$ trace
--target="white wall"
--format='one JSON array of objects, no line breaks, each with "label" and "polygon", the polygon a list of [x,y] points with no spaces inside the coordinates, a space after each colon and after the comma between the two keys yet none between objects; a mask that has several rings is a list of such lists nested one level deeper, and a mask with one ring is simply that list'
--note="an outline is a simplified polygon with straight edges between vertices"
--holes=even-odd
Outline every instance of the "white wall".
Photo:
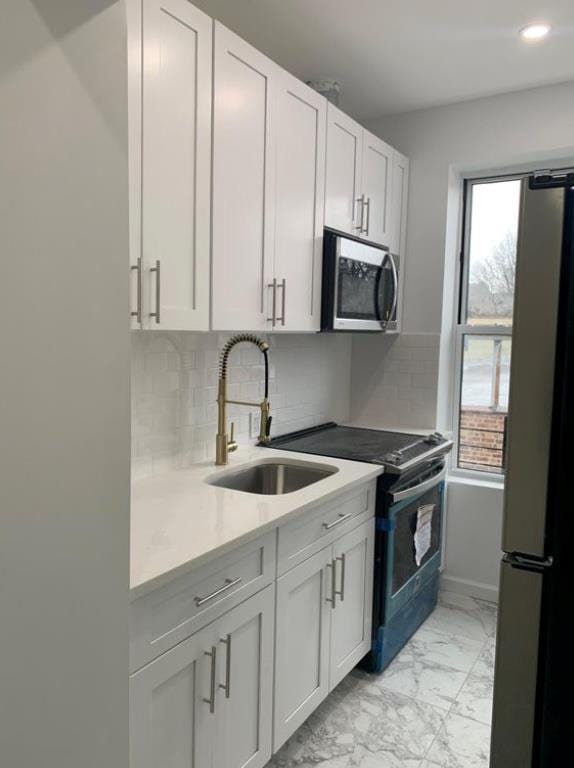
[{"label": "white wall", "polygon": [[3,0],[0,27],[0,315],[0,745],[0,764],[5,768],[127,768],[128,762],[129,353],[127,317],[127,192],[124,13],[122,3],[111,0]]},{"label": "white wall", "polygon": [[[574,82],[402,114],[371,122],[368,127],[411,158],[403,328],[408,334],[441,333],[440,360],[435,372],[437,397],[434,424],[441,430],[452,428],[453,346],[452,334],[457,296],[457,257],[460,247],[459,230],[462,175],[510,168],[521,170],[574,160]],[[449,490],[445,577],[448,586],[480,596],[489,590],[494,595],[498,584],[499,535],[502,515],[502,489],[476,484],[455,485],[451,484]],[[474,590],[473,584],[483,585]]]},{"label": "white wall", "polygon": [[[142,331],[132,333],[132,452],[134,477],[214,458],[217,415],[216,405],[219,351],[230,335],[214,333],[162,333]],[[272,436],[332,420],[341,422],[349,418],[351,339],[349,335],[278,334],[265,337],[270,344],[269,359]],[[263,395],[264,369],[262,355],[254,345],[241,344],[232,350],[229,359],[229,398],[259,402]],[[229,421],[236,422],[236,437],[241,443],[250,440],[249,407],[229,406]]]}]

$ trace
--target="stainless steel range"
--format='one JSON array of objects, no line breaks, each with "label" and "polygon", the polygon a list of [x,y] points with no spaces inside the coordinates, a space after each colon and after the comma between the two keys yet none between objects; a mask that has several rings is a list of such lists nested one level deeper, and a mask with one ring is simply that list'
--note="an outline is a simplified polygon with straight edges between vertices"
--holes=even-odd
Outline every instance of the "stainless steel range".
[{"label": "stainless steel range", "polygon": [[379,477],[377,487],[373,626],[372,649],[362,663],[365,668],[377,672],[382,671],[434,608],[437,601],[441,551],[446,456],[452,448],[452,442],[437,432],[424,436],[407,433],[349,427],[328,423],[317,427],[274,438],[269,445],[278,449],[384,465],[385,473]]}]

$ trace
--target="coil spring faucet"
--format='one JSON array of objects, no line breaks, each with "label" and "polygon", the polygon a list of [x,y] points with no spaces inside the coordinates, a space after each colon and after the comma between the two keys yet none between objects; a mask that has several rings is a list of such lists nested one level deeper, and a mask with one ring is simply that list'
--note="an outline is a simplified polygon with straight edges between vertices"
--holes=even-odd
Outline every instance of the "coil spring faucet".
[{"label": "coil spring faucet", "polygon": [[[218,395],[217,399],[218,407],[218,429],[216,437],[216,465],[224,465],[228,463],[228,453],[236,450],[238,446],[234,439],[234,426],[231,424],[231,434],[228,439],[226,424],[226,408],[227,404],[241,405],[251,407],[258,407],[261,411],[261,420],[258,444],[268,444],[270,440],[270,428],[272,418],[269,414],[270,406],[268,399],[268,358],[267,353],[269,346],[265,341],[251,334],[243,333],[234,336],[225,344],[220,354],[219,369]],[[229,354],[234,346],[243,342],[250,342],[257,346],[264,356],[265,370],[265,388],[264,399],[259,403],[234,400],[227,399],[227,367]]]}]

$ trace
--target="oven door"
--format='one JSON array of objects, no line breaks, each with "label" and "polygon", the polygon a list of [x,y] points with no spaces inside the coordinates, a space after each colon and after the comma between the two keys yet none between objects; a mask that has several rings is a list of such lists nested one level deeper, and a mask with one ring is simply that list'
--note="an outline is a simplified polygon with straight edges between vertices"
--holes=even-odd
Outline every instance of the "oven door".
[{"label": "oven door", "polygon": [[366,331],[376,331],[391,330],[396,326],[396,314],[398,294],[398,274],[395,261],[388,251],[338,236],[336,250],[335,279],[334,283],[335,294],[333,324],[333,330]]},{"label": "oven door", "polygon": [[387,507],[383,526],[386,530],[383,551],[383,571],[384,577],[382,615],[384,625],[413,598],[440,569],[442,529],[444,506],[444,481],[446,473],[444,461],[433,463],[420,482],[413,482],[413,486],[387,492]]}]

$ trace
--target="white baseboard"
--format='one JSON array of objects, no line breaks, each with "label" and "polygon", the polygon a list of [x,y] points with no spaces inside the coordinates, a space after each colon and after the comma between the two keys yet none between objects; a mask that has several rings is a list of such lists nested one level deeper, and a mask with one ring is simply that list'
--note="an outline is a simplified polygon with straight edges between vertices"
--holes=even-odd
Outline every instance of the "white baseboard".
[{"label": "white baseboard", "polygon": [[499,595],[498,587],[482,583],[455,577],[449,576],[443,573],[441,576],[441,589],[465,595],[494,603],[498,603]]}]

